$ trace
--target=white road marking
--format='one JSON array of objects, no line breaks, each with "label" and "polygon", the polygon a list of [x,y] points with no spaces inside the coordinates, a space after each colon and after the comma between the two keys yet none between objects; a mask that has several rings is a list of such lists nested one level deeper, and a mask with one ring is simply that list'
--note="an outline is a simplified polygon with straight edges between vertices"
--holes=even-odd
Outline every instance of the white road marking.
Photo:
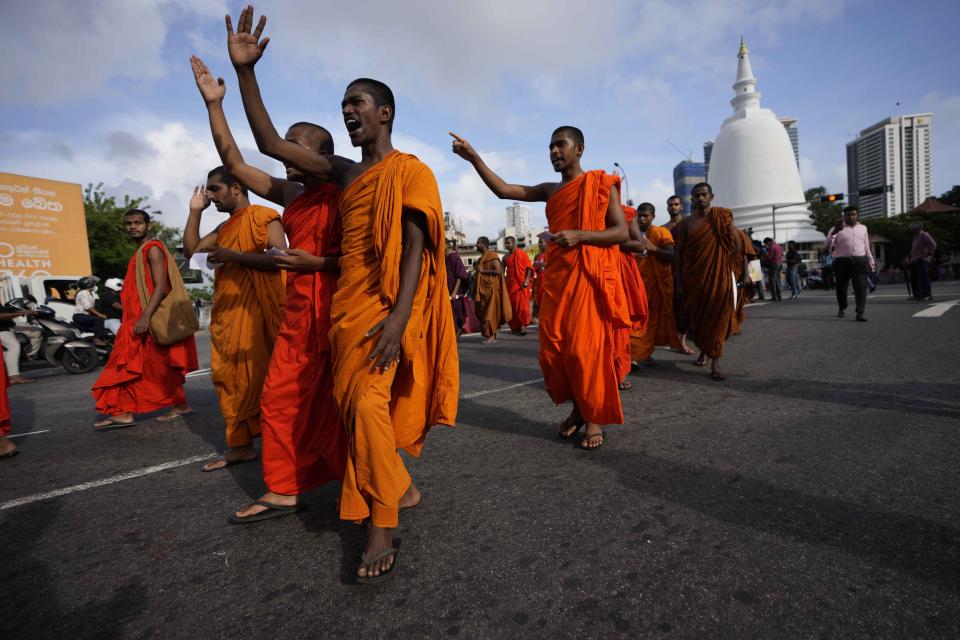
[{"label": "white road marking", "polygon": [[204,369],[200,369],[186,374],[185,378],[197,377],[210,374],[212,370],[209,367]]},{"label": "white road marking", "polygon": [[471,393],[460,396],[461,399],[470,399],[498,392],[538,383],[543,381],[543,377],[538,379],[517,383],[506,387],[481,391]]},{"label": "white road marking", "polygon": [[5,502],[0,504],[0,511],[32,503],[107,485],[147,475],[168,469],[204,461],[216,457],[216,452],[189,458],[165,463],[132,471],[103,479],[80,484]]},{"label": "white road marking", "polygon": [[52,431],[48,429],[49,430],[41,430],[24,433],[20,434],[16,434],[7,436],[9,438],[15,438],[32,435],[46,433]]},{"label": "white road marking", "polygon": [[960,300],[951,300],[953,301],[948,301],[931,304],[925,309],[914,314],[913,317],[926,318],[933,318],[942,316],[953,307],[960,304]]},{"label": "white road marking", "polygon": [[763,306],[770,303],[765,301],[763,302],[758,302],[746,303],[746,305],[744,306],[755,307]]}]

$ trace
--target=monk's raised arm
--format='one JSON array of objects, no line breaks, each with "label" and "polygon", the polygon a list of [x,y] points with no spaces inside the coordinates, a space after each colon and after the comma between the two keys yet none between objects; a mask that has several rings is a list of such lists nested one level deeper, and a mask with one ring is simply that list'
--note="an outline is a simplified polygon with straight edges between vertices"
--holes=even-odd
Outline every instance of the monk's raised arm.
[{"label": "monk's raised arm", "polygon": [[197,85],[207,109],[213,140],[224,167],[244,186],[258,195],[277,204],[284,206],[304,189],[299,184],[276,178],[261,170],[246,163],[233,137],[223,110],[222,102],[225,94],[225,85],[222,78],[214,79],[207,65],[198,56],[191,56],[191,64]]},{"label": "monk's raised arm", "polygon": [[197,185],[194,189],[189,202],[189,211],[182,238],[184,255],[188,260],[195,253],[206,252],[217,245],[219,227],[201,238],[199,229],[203,210],[207,208],[211,202],[204,185]]},{"label": "monk's raised arm", "polygon": [[550,189],[555,183],[543,183],[532,186],[509,184],[498,175],[486,164],[468,141],[453,132],[448,133],[453,138],[452,152],[470,162],[488,188],[499,198],[511,200],[533,202],[546,202],[550,194]]}]

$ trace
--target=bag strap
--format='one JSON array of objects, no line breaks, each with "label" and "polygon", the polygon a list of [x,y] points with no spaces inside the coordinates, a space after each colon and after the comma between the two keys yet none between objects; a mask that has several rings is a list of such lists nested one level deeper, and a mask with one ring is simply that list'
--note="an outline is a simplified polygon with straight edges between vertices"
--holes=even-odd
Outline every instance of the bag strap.
[{"label": "bag strap", "polygon": [[147,288],[145,273],[144,257],[142,247],[137,247],[135,261],[135,275],[138,295],[140,299],[141,309],[145,309],[148,303]]}]

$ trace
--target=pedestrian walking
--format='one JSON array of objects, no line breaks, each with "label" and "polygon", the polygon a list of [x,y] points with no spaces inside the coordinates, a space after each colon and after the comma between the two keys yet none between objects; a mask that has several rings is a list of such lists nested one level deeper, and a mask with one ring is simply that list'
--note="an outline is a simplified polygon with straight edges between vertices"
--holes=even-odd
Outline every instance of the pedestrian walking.
[{"label": "pedestrian walking", "polygon": [[780,278],[780,273],[782,268],[783,258],[783,248],[771,238],[767,237],[763,241],[766,250],[761,259],[761,263],[763,267],[764,273],[768,281],[772,300],[777,301],[781,301]]},{"label": "pedestrian walking", "polygon": [[835,225],[828,235],[824,248],[827,252],[832,252],[837,287],[838,317],[844,317],[848,301],[847,296],[849,283],[852,279],[855,297],[856,321],[866,322],[864,315],[867,291],[867,274],[875,270],[875,260],[870,248],[868,232],[865,226],[859,223],[859,209],[855,206],[849,206],[844,209],[843,216]]},{"label": "pedestrian walking", "polygon": [[932,288],[930,276],[930,263],[936,250],[937,244],[930,234],[922,229],[922,223],[915,222],[910,225],[910,230],[913,237],[910,254],[910,277],[912,288],[913,299],[919,301],[927,301],[932,300]]},{"label": "pedestrian walking", "polygon": [[787,270],[787,278],[791,291],[791,299],[795,299],[799,298],[800,290],[799,273],[801,265],[801,258],[795,241],[790,240],[787,244],[786,260]]}]

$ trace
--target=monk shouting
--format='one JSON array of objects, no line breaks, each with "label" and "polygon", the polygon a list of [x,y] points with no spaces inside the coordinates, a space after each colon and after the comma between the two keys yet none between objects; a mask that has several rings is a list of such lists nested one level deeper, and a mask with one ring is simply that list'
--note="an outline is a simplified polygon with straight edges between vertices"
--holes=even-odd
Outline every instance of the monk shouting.
[{"label": "monk shouting", "polygon": [[532,261],[526,251],[518,249],[515,237],[509,236],[504,240],[507,254],[503,259],[505,274],[512,314],[509,324],[512,333],[516,335],[527,335],[526,327],[531,323],[531,298],[534,273]]},{"label": "monk shouting", "polygon": [[[711,358],[711,379],[718,381],[726,380],[719,366],[726,338],[739,326],[736,320],[736,299],[741,293],[740,289],[748,275],[746,256],[739,230],[734,226],[732,212],[728,209],[711,206],[713,195],[711,186],[704,182],[694,186],[692,193],[692,214],[681,221],[678,227],[674,271],[675,285],[689,319],[696,345],[701,351],[696,362],[697,366],[704,366],[707,358]],[[741,282],[737,283],[736,274],[740,274]]]},{"label": "monk shouting", "polygon": [[340,274],[332,301],[330,341],[334,360],[333,393],[348,434],[348,453],[339,504],[341,519],[370,523],[367,541],[356,574],[359,582],[377,582],[395,575],[399,554],[392,537],[400,509],[416,506],[422,500],[397,450],[419,456],[430,426],[437,424],[454,425],[458,400],[459,368],[452,311],[446,289],[443,213],[436,181],[430,169],[415,157],[393,149],[391,135],[396,108],[392,91],[382,82],[364,77],[348,84],[340,107],[351,145],[362,148],[359,162],[287,142],[276,133],[265,110],[253,69],[269,41],[260,37],[267,21],[263,15],[254,29],[252,6],[241,13],[235,35],[228,15],[227,26],[245,110],[260,151],[308,175],[325,175],[343,191],[339,202],[342,224]]},{"label": "monk shouting", "polygon": [[[208,261],[217,265],[214,281],[214,296],[210,324],[212,380],[219,396],[220,407],[226,426],[226,452],[218,459],[204,465],[203,471],[212,471],[258,459],[252,440],[260,435],[260,395],[283,314],[284,294],[284,278],[267,249],[285,250],[287,246],[278,212],[272,208],[250,204],[246,188],[222,166],[209,171],[206,186],[197,186],[190,201],[190,210],[183,237],[184,255],[189,258],[195,253],[208,252]],[[202,213],[212,202],[220,212],[229,212],[229,219],[201,238],[199,230]]]},{"label": "monk shouting", "polygon": [[[149,332],[150,320],[170,290],[166,257],[160,242],[151,237],[151,220],[148,212],[138,209],[131,209],[124,213],[123,224],[128,238],[136,244],[134,255],[130,258],[121,293],[123,318],[108,361],[92,388],[97,412],[109,416],[93,425],[96,430],[121,429],[135,424],[135,415],[170,407],[170,412],[157,419],[162,422],[168,422],[192,414],[183,390],[186,373],[198,369],[198,362],[195,341],[192,335],[172,345],[159,345]],[[143,258],[147,300],[146,307],[141,303],[135,267],[139,255]]]},{"label": "monk shouting", "polygon": [[475,300],[477,316],[481,324],[481,335],[485,338],[483,344],[495,344],[501,325],[512,321],[512,307],[501,261],[497,253],[490,249],[490,242],[487,237],[481,236],[477,239],[476,246],[481,255],[475,264],[476,278]]},{"label": "monk shouting", "polygon": [[574,402],[570,415],[560,426],[560,437],[571,438],[585,425],[585,435],[580,444],[583,449],[596,449],[606,441],[602,425],[623,423],[615,358],[615,330],[631,327],[630,314],[619,270],[618,245],[630,239],[620,202],[619,179],[600,170],[585,172],[579,163],[584,150],[584,136],[578,128],[564,125],[553,132],[549,145],[550,160],[561,181],[528,186],[509,184],[492,171],[464,138],[452,133],[452,151],[470,162],[493,193],[502,199],[545,202],[551,238],[540,315],[540,343],[539,360],[549,394],[555,403]]},{"label": "monk shouting", "polygon": [[[213,139],[224,166],[242,185],[260,196],[286,208],[280,220],[291,247],[283,254],[273,256],[273,262],[287,273],[283,316],[260,397],[263,477],[268,491],[255,502],[236,512],[230,521],[239,524],[295,513],[299,509],[298,496],[330,480],[342,481],[346,458],[346,437],[332,394],[332,362],[329,339],[331,297],[336,287],[340,243],[339,188],[321,177],[305,175],[292,166],[286,167],[286,179],[278,178],[246,163],[234,139],[222,108],[225,86],[222,78],[215,79],[203,61],[194,56],[191,61],[197,85],[207,108]],[[333,153],[333,140],[326,128],[300,121],[290,126],[284,139],[319,153]]]}]

